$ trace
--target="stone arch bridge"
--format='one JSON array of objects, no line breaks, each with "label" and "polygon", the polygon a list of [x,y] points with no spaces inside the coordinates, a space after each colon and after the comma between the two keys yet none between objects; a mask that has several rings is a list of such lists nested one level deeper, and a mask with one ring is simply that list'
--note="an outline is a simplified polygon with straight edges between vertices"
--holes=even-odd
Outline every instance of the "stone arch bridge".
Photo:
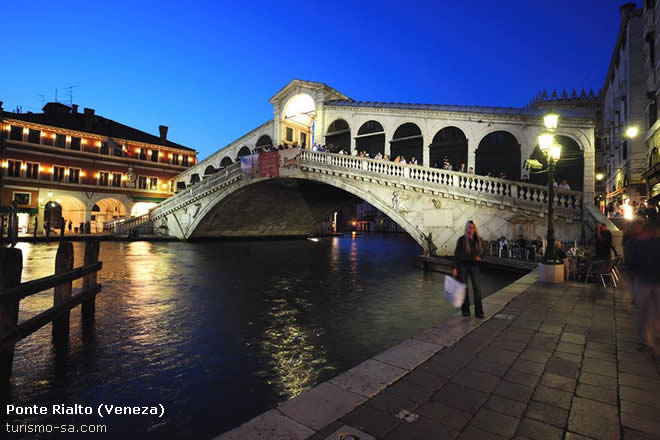
[{"label": "stone arch bridge", "polygon": [[[186,240],[210,237],[240,237],[297,236],[311,234],[318,223],[325,220],[342,204],[358,198],[370,203],[398,224],[428,252],[444,255],[452,255],[454,243],[463,232],[463,226],[467,220],[475,221],[485,239],[494,239],[502,235],[509,237],[514,233],[515,224],[526,223],[535,235],[545,236],[547,221],[547,190],[543,186],[433,168],[337,154],[316,152],[306,149],[286,150],[288,156],[295,155],[295,160],[281,161],[276,178],[242,170],[238,162],[212,175],[161,203],[147,215],[126,222],[121,229],[126,229],[147,221],[153,222],[154,230]],[[577,240],[601,218],[591,203],[584,203],[582,192],[557,190],[554,199],[556,236],[563,240]]]}]

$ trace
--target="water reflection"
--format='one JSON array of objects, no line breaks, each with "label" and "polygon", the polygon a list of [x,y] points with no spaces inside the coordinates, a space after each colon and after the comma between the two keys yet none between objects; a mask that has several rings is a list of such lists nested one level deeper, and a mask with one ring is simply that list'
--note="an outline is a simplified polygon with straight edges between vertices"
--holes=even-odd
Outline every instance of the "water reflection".
[{"label": "water reflection", "polygon": [[[50,327],[45,327],[18,344],[9,400],[23,405],[57,403],[144,405],[161,402],[167,409],[165,420],[147,417],[117,417],[105,420],[112,433],[151,431],[172,437],[210,438],[232,427],[408,338],[455,311],[441,297],[441,274],[425,274],[414,268],[414,258],[421,250],[412,240],[400,235],[292,241],[240,243],[102,243],[100,258],[105,264],[99,278],[104,290],[97,299],[96,332],[83,338],[78,309],[72,313],[70,343],[65,352],[57,352],[51,347]],[[32,245],[21,244],[26,260],[23,281],[53,274],[56,243]],[[52,305],[52,294],[38,294],[21,302],[21,320]],[[511,281],[515,277],[484,274],[484,292],[491,293]],[[38,419],[54,423],[98,423],[96,419],[75,416]],[[85,245],[74,243],[75,265],[81,265]]]}]

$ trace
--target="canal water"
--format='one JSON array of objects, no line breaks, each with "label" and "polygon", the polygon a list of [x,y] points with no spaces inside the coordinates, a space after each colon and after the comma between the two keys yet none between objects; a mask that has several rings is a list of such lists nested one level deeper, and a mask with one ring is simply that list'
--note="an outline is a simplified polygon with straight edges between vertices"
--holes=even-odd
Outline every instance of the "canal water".
[{"label": "canal water", "polygon": [[[456,312],[442,297],[443,274],[422,272],[415,267],[415,258],[422,249],[406,235],[392,234],[308,240],[198,243],[102,242],[100,256],[104,266],[98,278],[104,287],[97,300],[94,334],[82,335],[79,307],[73,311],[70,344],[63,349],[52,348],[49,325],[17,345],[10,394],[2,396],[3,404],[50,406],[57,404],[97,407],[101,404],[124,406],[149,406],[162,404],[165,410],[163,418],[152,415],[117,415],[101,419],[98,415],[51,415],[8,418],[11,423],[105,424],[110,434],[155,432],[168,437],[209,439],[346,370],[429,327]],[[52,274],[57,244],[23,244],[19,244],[24,254],[24,281]],[[487,296],[521,276],[500,271],[484,272],[482,286]],[[52,305],[52,293],[43,293],[21,301],[21,321]],[[75,266],[81,265],[84,244],[75,242]]]}]

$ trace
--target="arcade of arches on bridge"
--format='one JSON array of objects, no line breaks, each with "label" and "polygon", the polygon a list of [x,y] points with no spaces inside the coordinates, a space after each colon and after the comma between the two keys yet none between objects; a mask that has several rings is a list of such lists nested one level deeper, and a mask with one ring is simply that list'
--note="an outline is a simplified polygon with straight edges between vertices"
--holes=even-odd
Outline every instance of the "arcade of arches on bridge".
[{"label": "arcade of arches on bridge", "polygon": [[[524,164],[527,159],[545,160],[537,144],[538,135],[545,130],[542,120],[543,111],[538,109],[377,103],[354,101],[324,84],[298,80],[294,80],[270,99],[274,109],[274,118],[251,131],[177,177],[179,187],[194,183],[239,160],[241,156],[252,154],[263,149],[283,145],[296,145],[311,149],[314,144],[326,145],[326,151],[335,152],[342,150],[353,155],[363,151],[370,157],[387,155],[392,160],[399,155],[409,161],[415,156],[419,165],[434,168],[442,167],[446,158],[458,170],[463,163],[466,171],[472,168],[476,174],[499,176],[503,173],[507,179],[520,180],[524,174],[528,174],[531,183],[546,184],[546,174],[524,171]],[[555,139],[563,146],[562,157],[557,165],[557,179],[566,179],[572,190],[585,191],[585,199],[593,192],[594,164],[594,125],[592,120],[578,112],[561,111],[560,126]]]}]

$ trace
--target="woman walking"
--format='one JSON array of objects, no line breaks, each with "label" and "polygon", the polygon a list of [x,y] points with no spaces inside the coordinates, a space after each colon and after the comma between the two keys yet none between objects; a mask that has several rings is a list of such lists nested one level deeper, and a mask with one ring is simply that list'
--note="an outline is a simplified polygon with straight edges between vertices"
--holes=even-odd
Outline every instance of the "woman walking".
[{"label": "woman walking", "polygon": [[464,235],[459,238],[457,242],[454,256],[455,262],[455,266],[452,272],[453,276],[458,278],[462,283],[466,284],[466,295],[462,307],[463,316],[470,316],[470,308],[469,291],[467,291],[468,277],[472,279],[472,288],[475,306],[475,316],[482,319],[484,316],[481,298],[479,262],[484,251],[483,243],[478,233],[476,224],[471,220],[466,223]]}]

